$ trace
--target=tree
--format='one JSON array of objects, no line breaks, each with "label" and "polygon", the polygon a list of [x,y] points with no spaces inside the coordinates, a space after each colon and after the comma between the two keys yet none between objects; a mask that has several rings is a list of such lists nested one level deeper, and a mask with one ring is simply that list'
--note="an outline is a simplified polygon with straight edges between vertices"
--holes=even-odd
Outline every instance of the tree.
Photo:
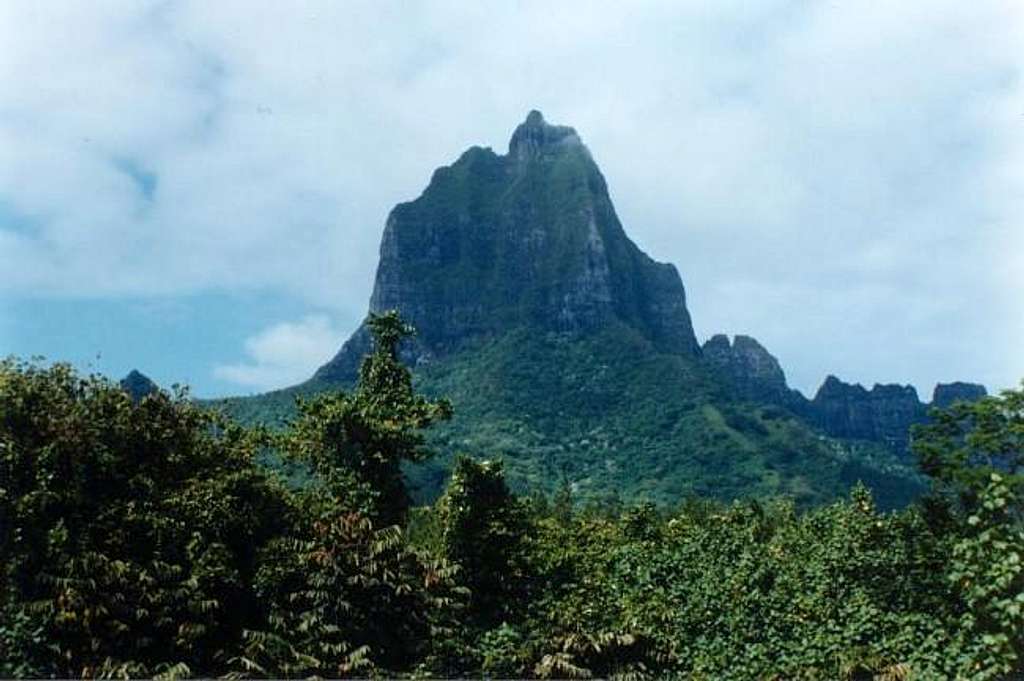
[{"label": "tree", "polygon": [[463,456],[456,459],[450,484],[437,506],[442,526],[442,542],[446,558],[460,566],[462,582],[469,588],[471,615],[485,628],[494,626],[509,618],[523,598],[528,572],[527,538],[530,534],[526,504],[511,494],[505,482],[502,464],[497,461],[478,462]]},{"label": "tree", "polygon": [[[0,659],[0,677],[211,676],[233,673],[282,676],[318,674],[327,676],[394,671],[449,675],[463,589],[454,583],[455,568],[410,546],[404,532],[394,525],[408,506],[398,464],[424,456],[417,430],[451,411],[446,403],[431,403],[413,394],[409,374],[397,364],[395,346],[406,330],[394,314],[372,322],[380,340],[355,394],[310,401],[294,430],[275,439],[263,431],[243,429],[196,405],[185,393],[156,392],[135,402],[124,390],[98,375],[82,379],[66,364],[43,368],[13,360],[0,361]],[[255,456],[278,442],[304,453],[322,475],[303,488],[290,489],[255,461]]]},{"label": "tree", "polygon": [[437,421],[451,418],[452,410],[448,400],[431,401],[414,392],[410,371],[398,359],[399,342],[415,333],[412,327],[404,323],[395,310],[379,314],[371,313],[366,323],[374,338],[374,351],[363,359],[357,385],[352,395],[329,393],[299,403],[300,416],[282,440],[283,448],[299,458],[311,462],[326,484],[335,488],[339,496],[347,496],[351,509],[369,512],[378,525],[405,524],[410,503],[401,468],[403,462],[420,462],[429,457],[421,431]]},{"label": "tree", "polygon": [[294,534],[280,538],[265,551],[254,583],[259,599],[270,608],[265,629],[246,631],[244,652],[232,661],[242,673],[281,678],[319,676],[330,677],[382,675],[424,666],[423,671],[448,674],[446,655],[465,593],[454,582],[455,569],[442,560],[429,559],[410,547],[399,528],[392,526],[376,529],[366,515],[315,505]]},{"label": "tree", "polygon": [[1024,383],[1021,390],[1004,390],[999,397],[989,397],[973,403],[957,403],[945,410],[932,410],[932,422],[915,429],[913,446],[923,471],[934,479],[939,499],[952,507],[952,532],[957,535],[949,566],[949,577],[964,605],[958,628],[967,657],[973,662],[970,672],[973,678],[999,678],[1024,671]]},{"label": "tree", "polygon": [[241,630],[261,622],[261,605],[249,588],[259,549],[286,529],[292,516],[287,491],[253,463],[253,456],[264,440],[260,434],[229,426],[193,404],[186,394],[154,393],[136,402],[121,388],[98,376],[81,378],[66,364],[43,368],[10,360],[0,362],[0,554],[4,559],[0,576],[0,676],[149,676],[163,672],[190,675],[214,675],[225,671],[224,660],[240,641]]},{"label": "tree", "polygon": [[1021,389],[1003,391],[999,397],[990,397],[971,403],[959,402],[944,410],[932,410],[930,423],[916,426],[913,432],[912,446],[923,472],[932,478],[940,493],[952,496],[967,512],[977,508],[982,491],[990,484],[992,474],[1000,475],[1005,485],[1015,492],[1018,498],[1024,489],[1024,383]]}]

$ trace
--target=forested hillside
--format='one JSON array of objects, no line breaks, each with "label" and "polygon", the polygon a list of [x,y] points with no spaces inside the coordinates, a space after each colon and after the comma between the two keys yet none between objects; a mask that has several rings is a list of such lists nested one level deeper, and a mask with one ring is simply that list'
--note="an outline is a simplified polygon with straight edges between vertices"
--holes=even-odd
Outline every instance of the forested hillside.
[{"label": "forested hillside", "polygon": [[[180,395],[154,392],[138,400],[100,376],[81,377],[66,366],[41,367],[9,360],[0,365],[0,556],[0,677],[232,677],[469,676],[560,678],[617,677],[906,679],[1005,678],[1024,673],[1024,390],[950,407],[916,432],[915,446],[932,491],[899,512],[881,513],[867,488],[856,486],[846,499],[801,512],[786,498],[723,503],[693,498],[673,506],[581,503],[568,484],[552,495],[518,496],[508,488],[501,459],[458,459],[443,495],[431,506],[412,506],[400,466],[429,458],[423,433],[459,418],[446,400],[422,397],[398,357],[398,343],[411,331],[396,315],[385,313],[367,322],[375,343],[353,391],[326,393],[300,403],[295,420],[279,432],[238,427]],[[256,463],[270,452],[308,473],[298,485]]]},{"label": "forested hillside", "polygon": [[[582,500],[669,503],[691,496],[727,501],[785,495],[802,508],[843,498],[855,482],[864,482],[883,509],[903,507],[927,487],[906,454],[909,426],[924,419],[925,404],[862,398],[860,386],[844,386],[810,402],[788,386],[778,361],[752,338],[716,336],[701,347],[695,335],[682,279],[673,265],[652,260],[630,240],[617,215],[603,174],[574,128],[549,124],[533,110],[512,134],[506,155],[474,146],[450,165],[436,169],[421,196],[394,207],[385,223],[370,310],[378,315],[394,308],[416,326],[418,332],[398,349],[425,395],[451,398],[461,417],[432,431],[427,440],[439,455],[427,464],[407,466],[414,496],[420,503],[431,503],[442,493],[456,454],[505,459],[509,485],[519,493],[551,493],[565,483]],[[370,330],[363,324],[309,381],[282,391],[215,402],[239,423],[281,426],[295,415],[294,397],[352,388],[362,356],[371,349]]]},{"label": "forested hillside", "polygon": [[[608,329],[583,336],[569,336],[532,328],[516,329],[495,340],[466,345],[458,354],[419,367],[413,379],[424,395],[449,397],[460,417],[439,426],[426,435],[437,456],[406,468],[415,498],[422,503],[432,503],[442,493],[457,455],[504,458],[509,485],[519,493],[552,493],[563,484],[571,485],[578,498],[585,501],[651,502],[670,505],[690,496],[726,501],[786,495],[803,507],[839,500],[858,480],[868,486],[883,509],[902,507],[923,492],[927,484],[903,456],[877,442],[833,439],[815,430],[785,406],[740,398],[704,365],[672,353],[660,353],[627,326],[611,324]],[[241,423],[283,427],[296,413],[295,398],[333,389],[319,378],[299,387],[253,397],[208,402]]]}]

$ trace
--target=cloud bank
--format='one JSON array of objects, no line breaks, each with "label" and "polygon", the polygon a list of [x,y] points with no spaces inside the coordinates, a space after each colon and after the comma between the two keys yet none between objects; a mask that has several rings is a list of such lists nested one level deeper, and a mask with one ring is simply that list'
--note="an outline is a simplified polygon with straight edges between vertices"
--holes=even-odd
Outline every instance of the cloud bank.
[{"label": "cloud bank", "polygon": [[309,378],[313,371],[332,357],[344,339],[344,331],[334,328],[326,316],[311,316],[294,323],[279,323],[265,329],[245,341],[246,361],[236,364],[217,365],[213,370],[216,377],[256,391],[264,391],[295,384]]},{"label": "cloud bank", "polygon": [[[733,2],[565,3],[191,2],[3,3],[0,14],[0,296],[67,298],[169,297],[215,292],[275,290],[351,319],[366,308],[383,220],[394,203],[416,197],[434,170],[474,143],[503,148],[514,125],[533,107],[553,122],[574,125],[606,174],[626,231],[656,259],[676,263],[684,277],[699,334],[750,332],[778,355],[797,387],[811,391],[829,371],[851,380],[915,382],[926,392],[934,381],[966,378],[1006,387],[1024,376],[1024,260],[1024,85],[1024,12],[1016,1],[878,3]],[[257,357],[232,375],[244,386],[268,386],[293,374]],[[305,321],[287,328],[318,332]]]}]

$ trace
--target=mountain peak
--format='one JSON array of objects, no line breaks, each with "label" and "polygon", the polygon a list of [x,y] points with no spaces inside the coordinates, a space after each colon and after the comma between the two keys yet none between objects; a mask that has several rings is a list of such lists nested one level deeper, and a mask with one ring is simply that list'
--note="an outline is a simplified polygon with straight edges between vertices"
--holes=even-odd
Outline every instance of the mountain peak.
[{"label": "mountain peak", "polygon": [[800,400],[788,387],[785,375],[777,359],[752,336],[737,334],[731,344],[728,336],[724,334],[716,334],[706,341],[702,348],[703,359],[711,366],[728,378],[744,398],[786,404],[791,406]]},{"label": "mountain peak", "polygon": [[148,395],[159,391],[159,386],[144,374],[133,368],[119,383],[120,387],[129,394],[133,401],[138,402]]},{"label": "mountain peak", "polygon": [[[405,359],[420,363],[452,353],[469,338],[495,338],[514,329],[528,327],[549,332],[574,334],[607,328],[610,323],[624,324],[663,351],[697,358],[700,353],[686,306],[684,286],[674,266],[653,261],[628,238],[618,220],[602,174],[572,127],[549,125],[539,111],[532,111],[513,133],[507,157],[477,147],[462,155],[454,164],[438,169],[419,198],[396,206],[386,220],[370,311],[396,309],[419,330]],[[345,380],[353,377],[360,357],[369,347],[369,333],[362,327],[330,363],[317,372],[320,379]]]},{"label": "mountain peak", "polygon": [[509,145],[509,157],[522,162],[553,152],[570,148],[583,148],[582,143],[574,128],[567,126],[559,126],[548,124],[539,110],[531,110],[524,121],[517,127],[512,136]]}]

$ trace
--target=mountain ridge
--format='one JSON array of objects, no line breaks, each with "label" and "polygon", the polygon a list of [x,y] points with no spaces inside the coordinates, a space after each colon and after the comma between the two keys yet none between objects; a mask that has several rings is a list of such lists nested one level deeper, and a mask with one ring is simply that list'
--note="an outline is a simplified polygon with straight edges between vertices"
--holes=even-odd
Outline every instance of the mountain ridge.
[{"label": "mountain ridge", "polygon": [[[551,492],[563,479],[586,499],[613,493],[672,504],[689,495],[734,498],[786,494],[804,506],[838,498],[860,479],[877,492],[882,508],[903,505],[924,488],[900,447],[883,439],[901,419],[916,418],[915,408],[893,417],[885,399],[867,410],[848,395],[864,396],[836,379],[834,402],[829,391],[810,400],[788,386],[780,363],[754,337],[714,335],[700,346],[695,335],[682,279],[673,265],[654,261],[629,239],[612,205],[606,181],[574,128],[549,124],[533,110],[511,135],[507,154],[472,146],[450,165],[438,168],[418,198],[396,205],[385,222],[369,313],[396,309],[419,333],[401,349],[402,359],[412,367],[418,389],[431,396],[451,396],[457,417],[428,434],[440,456],[407,472],[421,502],[437,495],[455,452],[504,457],[513,487]],[[287,416],[293,396],[352,387],[362,356],[371,350],[371,336],[363,324],[306,383],[257,398],[221,402],[242,419]],[[956,388],[943,394],[968,394],[972,389]]]},{"label": "mountain ridge", "polygon": [[[506,156],[477,146],[462,154],[454,164],[437,169],[420,198],[396,205],[386,221],[369,312],[397,308],[420,332],[405,353],[412,366],[452,352],[463,341],[523,325],[538,325],[570,333],[594,329],[614,318],[624,319],[665,350],[700,355],[685,299],[685,289],[675,266],[650,259],[626,235],[609,198],[606,181],[573,127],[549,125],[538,111],[532,111],[513,133]],[[330,381],[354,379],[360,357],[369,349],[369,334],[361,326],[336,356],[316,373],[315,378]]]},{"label": "mountain ridge", "polygon": [[875,383],[870,390],[858,383],[848,383],[831,374],[827,376],[813,396],[809,399],[801,392],[788,386],[784,371],[776,358],[753,337],[737,334],[731,344],[727,334],[715,334],[702,345],[704,359],[731,383],[743,398],[775,404],[786,408],[810,422],[829,436],[843,439],[862,440],[882,443],[909,460],[909,437],[911,426],[927,422],[930,409],[947,407],[958,400],[973,401],[987,396],[986,386],[967,382],[936,383],[931,402],[922,402],[915,387],[911,385]]}]

